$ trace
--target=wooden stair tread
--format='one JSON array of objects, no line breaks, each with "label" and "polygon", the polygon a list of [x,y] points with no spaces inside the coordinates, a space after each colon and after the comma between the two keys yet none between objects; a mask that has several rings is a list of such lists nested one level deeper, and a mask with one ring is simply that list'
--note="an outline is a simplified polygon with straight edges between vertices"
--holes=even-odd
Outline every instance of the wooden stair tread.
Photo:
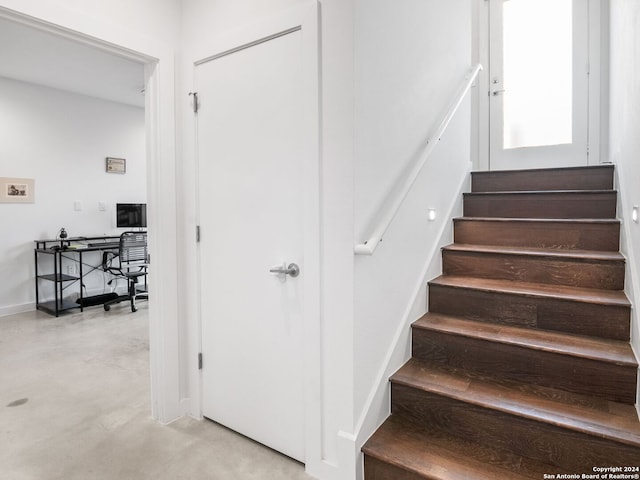
[{"label": "wooden stair tread", "polygon": [[459,220],[481,222],[511,222],[534,223],[555,223],[578,224],[619,224],[620,220],[616,219],[600,218],[579,218],[575,219],[571,218],[522,218],[500,217],[470,217],[462,216],[454,219],[454,222]]},{"label": "wooden stair tread", "polygon": [[483,378],[461,371],[452,371],[427,365],[415,359],[410,359],[402,368],[391,377],[391,382],[434,393],[484,408],[556,426],[635,447],[640,448],[640,422],[633,408],[612,408],[613,413],[585,406],[576,394],[576,401],[569,401],[574,394],[566,392],[558,393],[565,401],[558,401],[551,397],[536,394],[534,389],[525,387],[520,389],[518,382]]},{"label": "wooden stair tread", "polygon": [[466,192],[462,194],[465,196],[495,196],[520,195],[529,195],[534,194],[543,196],[546,195],[556,195],[560,194],[565,195],[585,195],[583,194],[596,195],[603,194],[610,195],[618,192],[615,190],[510,190],[508,191],[471,192]]},{"label": "wooden stair tread", "polygon": [[575,335],[551,331],[473,321],[430,312],[413,323],[413,327],[452,335],[456,335],[494,342],[526,347],[528,348],[617,364],[637,367],[637,361],[628,342]]},{"label": "wooden stair tread", "polygon": [[603,290],[578,287],[532,283],[506,280],[483,279],[473,277],[446,275],[442,275],[429,282],[430,285],[458,288],[467,288],[496,293],[514,294],[531,297],[550,298],[623,307],[630,307],[630,303],[623,291]]},{"label": "wooden stair tread", "polygon": [[494,170],[484,171],[473,171],[471,175],[496,174],[511,174],[534,173],[572,172],[583,172],[589,170],[614,170],[614,164],[602,164],[600,165],[579,166],[569,167],[555,167],[539,168]]},{"label": "wooden stair tread", "polygon": [[456,243],[443,247],[443,250],[474,253],[509,254],[532,256],[543,258],[554,258],[583,259],[597,261],[625,261],[625,257],[620,252],[598,251],[592,250],[536,248],[528,247],[495,246],[491,245],[477,245]]},{"label": "wooden stair tread", "polygon": [[464,440],[452,437],[440,432],[431,431],[411,425],[395,415],[391,415],[365,444],[361,450],[367,455],[413,473],[422,478],[433,480],[492,480],[508,478],[513,480],[540,479],[554,468],[507,452],[499,451]]}]

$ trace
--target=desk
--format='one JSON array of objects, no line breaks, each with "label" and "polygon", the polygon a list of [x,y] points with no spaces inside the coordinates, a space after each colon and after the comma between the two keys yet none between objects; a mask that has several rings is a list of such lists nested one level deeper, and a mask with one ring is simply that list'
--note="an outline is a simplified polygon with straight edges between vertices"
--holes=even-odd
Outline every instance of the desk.
[{"label": "desk", "polygon": [[[35,280],[36,308],[56,316],[64,311],[77,308],[82,312],[84,308],[83,299],[83,285],[82,280],[84,276],[101,267],[101,265],[95,266],[89,266],[88,270],[83,269],[84,265],[83,254],[91,252],[118,251],[120,236],[96,236],[94,237],[77,237],[53,240],[36,240],[34,252],[35,258]],[[41,281],[53,282],[54,301],[40,301],[40,285]],[[79,285],[79,303],[64,300],[64,291],[75,284]],[[53,262],[52,268],[45,273],[39,273],[38,268],[39,258],[47,255]],[[79,265],[77,274],[63,274],[63,258],[70,260]]]}]

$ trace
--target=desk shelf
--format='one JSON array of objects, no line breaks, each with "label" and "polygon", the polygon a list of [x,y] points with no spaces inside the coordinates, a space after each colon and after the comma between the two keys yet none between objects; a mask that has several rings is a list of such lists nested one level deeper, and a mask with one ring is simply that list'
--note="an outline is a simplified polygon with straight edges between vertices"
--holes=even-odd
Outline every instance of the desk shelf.
[{"label": "desk shelf", "polygon": [[63,300],[62,302],[58,301],[59,302],[53,301],[41,302],[37,304],[37,309],[44,311],[52,315],[58,316],[61,312],[73,309],[81,308],[79,304],[71,301]]},{"label": "desk shelf", "polygon": [[[83,254],[87,252],[112,251],[117,247],[120,236],[101,236],[97,237],[78,237],[61,240],[36,240],[34,252],[35,258],[35,280],[36,308],[56,316],[65,311],[78,308],[83,312],[83,276],[98,267],[89,268],[89,272],[83,271]],[[79,267],[79,274],[71,275],[63,273],[63,258],[66,262],[75,261]],[[41,299],[40,282],[45,282],[41,286],[53,285],[53,300],[49,298]],[[64,298],[66,288],[77,290],[78,302]],[[45,272],[39,273],[39,262],[42,262]],[[46,289],[51,293],[51,286]]]},{"label": "desk shelf", "polygon": [[80,279],[80,278],[76,276],[71,276],[66,274],[62,274],[58,273],[60,274],[51,274],[39,275],[38,278],[51,281],[58,282],[76,281]]}]

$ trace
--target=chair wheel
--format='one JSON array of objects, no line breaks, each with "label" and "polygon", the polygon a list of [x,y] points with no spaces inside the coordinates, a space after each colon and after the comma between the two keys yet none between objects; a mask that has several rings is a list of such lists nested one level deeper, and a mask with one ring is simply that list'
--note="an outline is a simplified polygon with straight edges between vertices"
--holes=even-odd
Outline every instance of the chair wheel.
[{"label": "chair wheel", "polygon": [[137,311],[137,307],[133,306],[131,307],[132,311],[132,312],[136,312]]},{"label": "chair wheel", "polygon": [[103,306],[105,311],[109,311],[111,308],[111,306],[109,305],[104,304],[106,305]]}]

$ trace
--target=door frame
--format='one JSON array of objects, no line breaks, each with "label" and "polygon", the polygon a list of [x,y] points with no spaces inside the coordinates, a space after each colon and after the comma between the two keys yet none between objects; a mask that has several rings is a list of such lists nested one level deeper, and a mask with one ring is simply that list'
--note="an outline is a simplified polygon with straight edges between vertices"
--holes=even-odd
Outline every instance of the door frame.
[{"label": "door frame", "polygon": [[149,243],[155,257],[163,260],[154,263],[149,272],[149,279],[153,287],[153,294],[149,299],[149,351],[151,417],[162,424],[167,424],[186,414],[186,407],[179,401],[180,381],[179,365],[180,359],[180,340],[175,333],[178,328],[178,267],[176,237],[177,221],[176,217],[175,144],[175,70],[173,45],[145,37],[136,32],[99,21],[54,6],[38,8],[35,13],[29,11],[30,6],[21,4],[14,9],[0,5],[0,17],[45,32],[140,63],[144,65],[145,93],[145,121],[148,219]]},{"label": "door frame", "polygon": [[[608,37],[609,33],[608,22],[609,0],[586,0],[588,4],[589,40],[588,119],[587,146],[588,152],[588,165],[595,165],[608,162],[608,120],[605,115],[608,110]],[[473,169],[479,171],[490,170],[490,153],[489,142],[490,128],[489,117],[490,113],[489,54],[489,39],[490,35],[489,18],[489,0],[475,0],[472,4],[472,64],[479,63],[486,67],[478,76],[477,84],[479,88],[472,90],[471,141],[471,149]]]},{"label": "door frame", "polygon": [[[303,354],[305,451],[307,470],[322,462],[321,351],[321,238],[320,186],[321,182],[320,119],[321,113],[320,96],[319,8],[317,0],[313,0],[219,37],[204,45],[200,45],[189,62],[193,69],[194,89],[197,93],[196,67],[207,61],[238,49],[246,48],[279,34],[296,29],[301,31],[302,51],[303,102],[302,115],[306,134],[303,142],[304,156],[304,222],[303,226],[304,238],[305,280],[303,290]],[[202,315],[200,306],[204,296],[201,291],[200,250],[196,243],[198,263],[195,283],[197,287],[198,349],[202,352]],[[194,135],[196,224],[200,225],[200,193],[198,189],[199,162],[197,144],[197,113],[193,121]],[[202,418],[203,374],[198,371],[198,402],[195,409]]]}]

